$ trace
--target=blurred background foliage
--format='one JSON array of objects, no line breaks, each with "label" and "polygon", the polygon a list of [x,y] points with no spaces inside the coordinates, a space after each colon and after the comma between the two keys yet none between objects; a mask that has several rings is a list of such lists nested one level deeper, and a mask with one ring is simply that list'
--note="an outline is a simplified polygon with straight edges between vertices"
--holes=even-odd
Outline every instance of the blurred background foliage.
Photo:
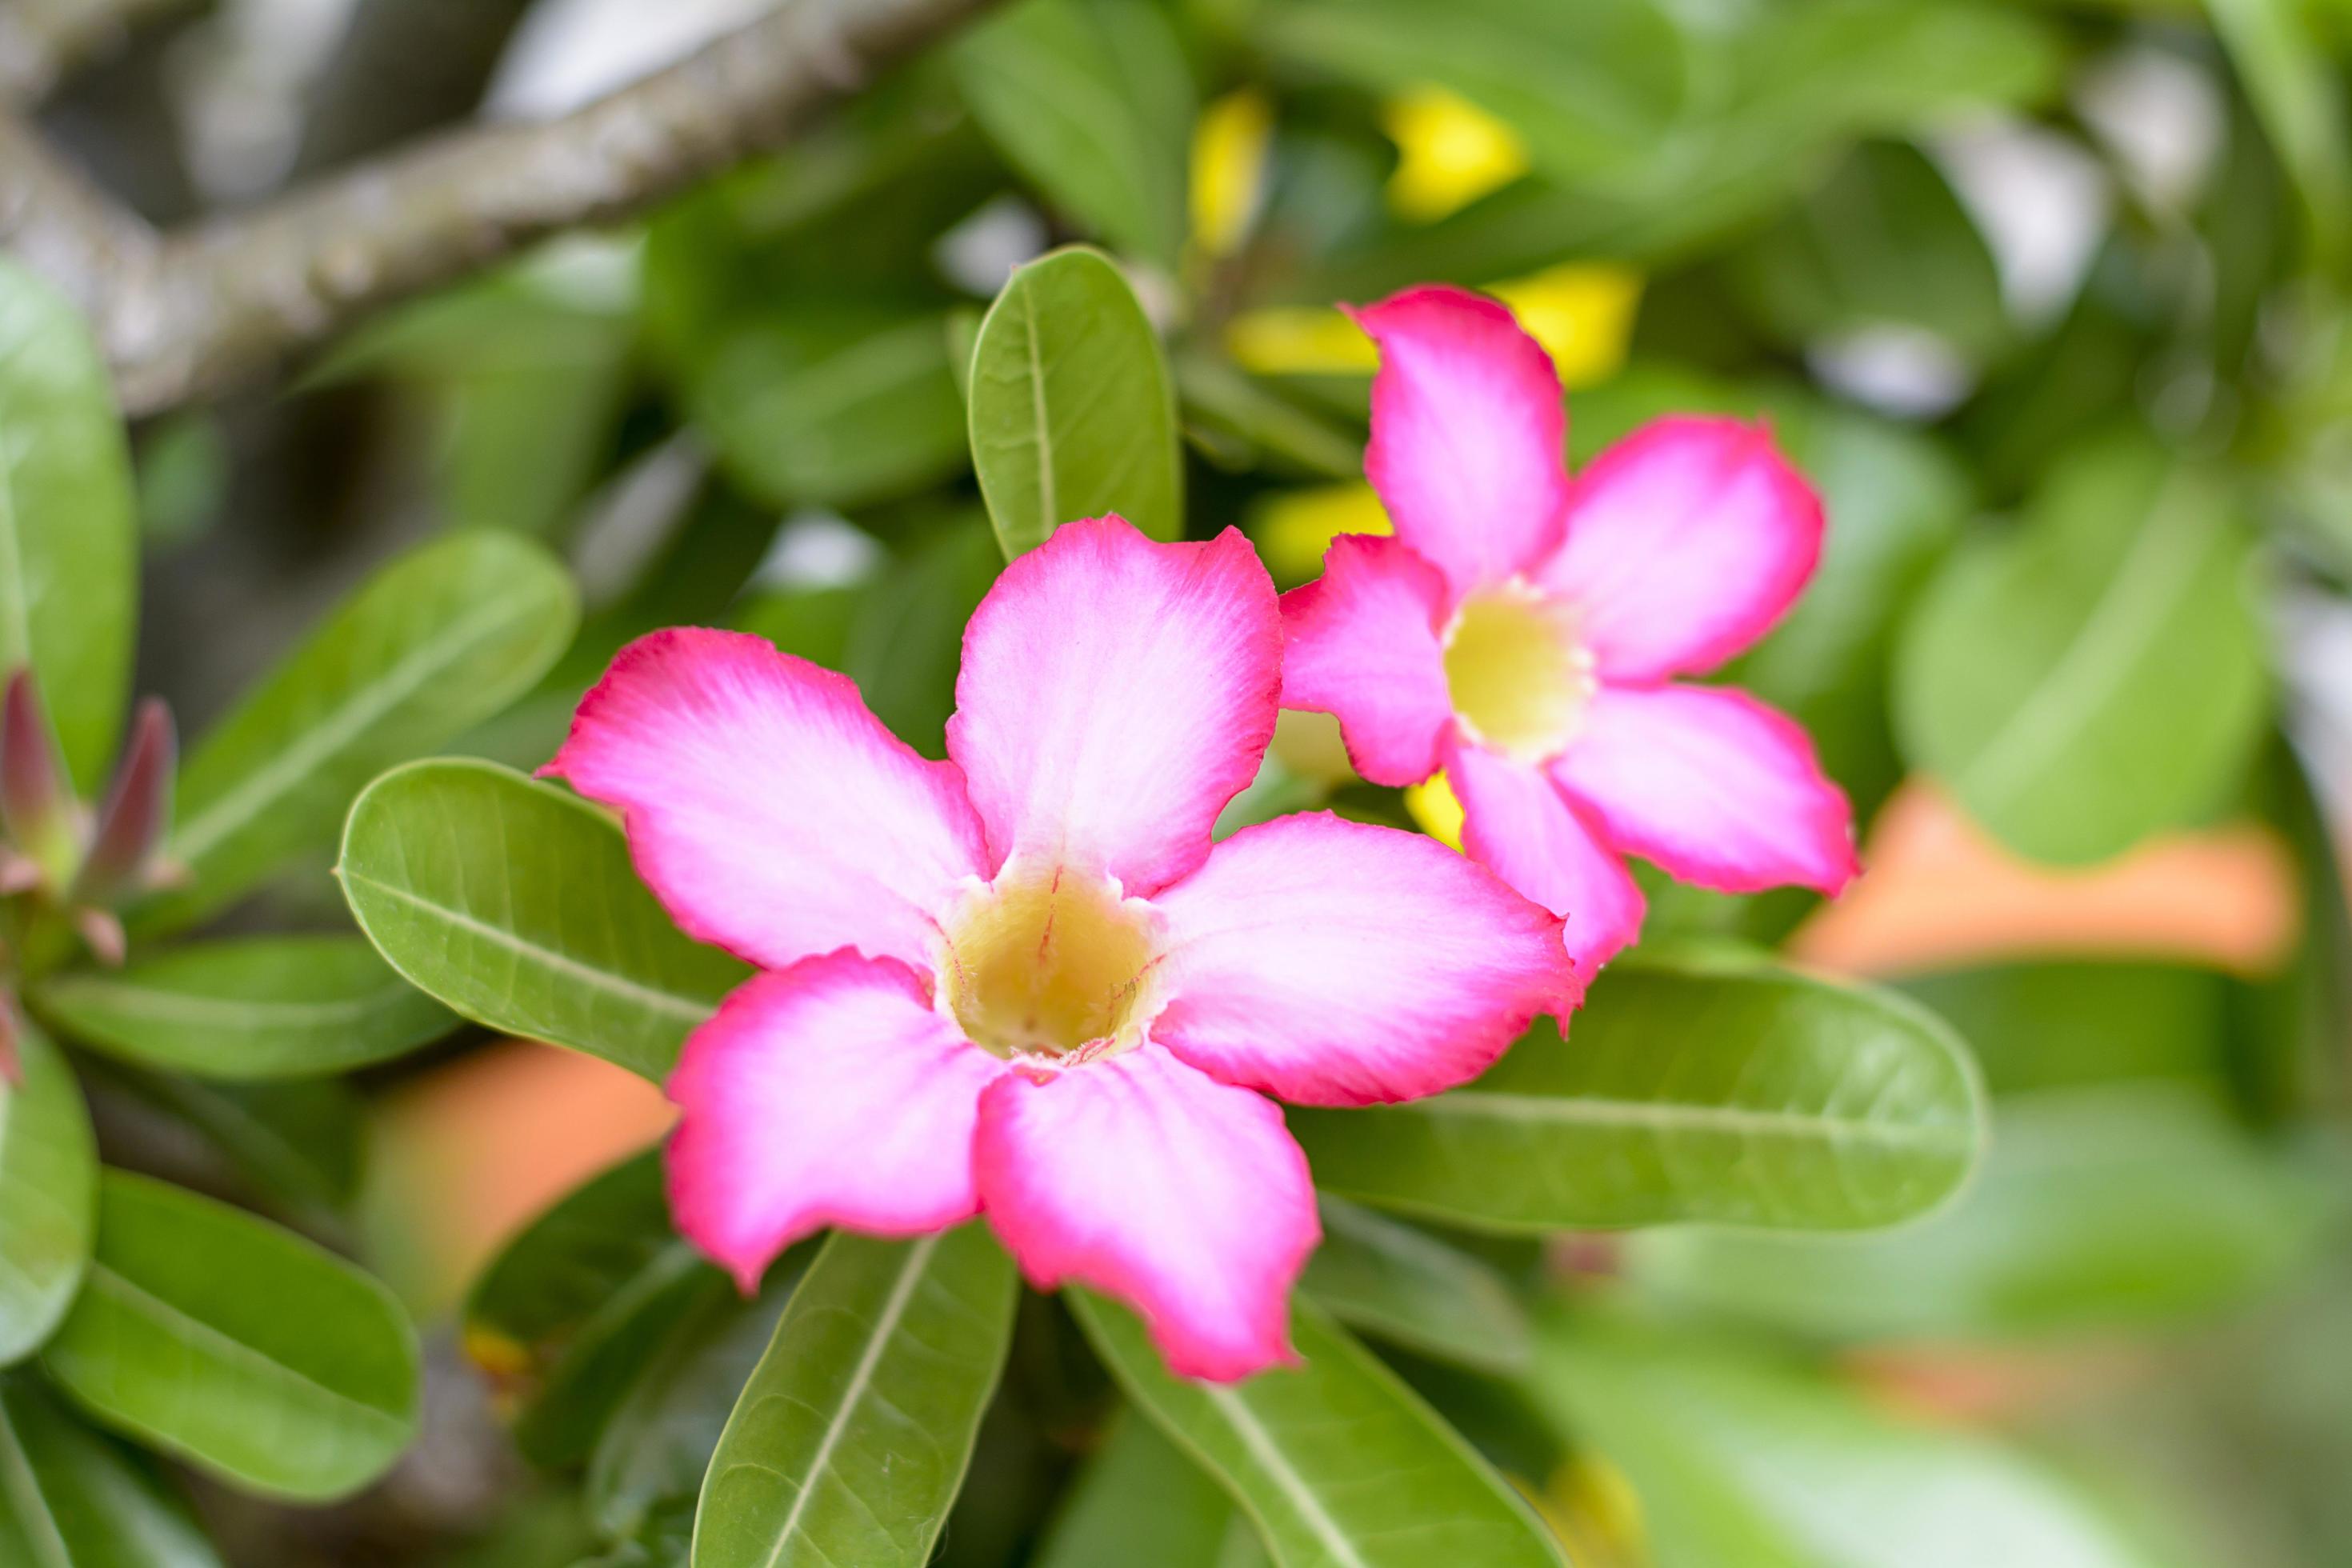
[{"label": "blurred background foliage", "polygon": [[[2352,1175],[2343,1142],[2352,1013],[2340,834],[2352,806],[2352,154],[2343,109],[2352,13],[2332,0],[1018,0],[865,93],[796,143],[627,226],[577,235],[364,324],[282,384],[158,416],[134,428],[145,601],[137,678],[198,730],[373,568],[429,536],[511,530],[561,555],[579,585],[579,631],[539,680],[448,749],[535,767],[613,650],[657,625],[734,625],[849,673],[901,736],[938,754],[965,619],[1003,561],[970,456],[965,385],[982,315],[1020,263],[1074,239],[1113,256],[1164,349],[1171,385],[1100,389],[1140,430],[1171,394],[1185,443],[1159,531],[1246,528],[1284,585],[1311,577],[1332,534],[1386,527],[1360,478],[1370,350],[1331,305],[1436,279],[1492,290],[1546,343],[1568,383],[1575,462],[1664,409],[1760,411],[1828,498],[1829,551],[1810,597],[1731,677],[1802,718],[1868,824],[1869,878],[1835,910],[1654,885],[1648,944],[1731,937],[1905,986],[1969,1040],[1993,1097],[1987,1163],[1948,1210],[1883,1237],[1801,1237],[1696,1227],[1460,1245],[1420,1314],[1349,1318],[1517,1480],[1593,1568],[1931,1568],[1937,1564],[2303,1568],[2352,1562]],[[468,1033],[353,1078],[226,1087],[97,1063],[100,1139],[110,1153],[367,1249],[430,1326],[425,1438],[389,1482],[335,1511],[294,1519],[207,1489],[203,1506],[236,1563],[682,1563],[675,1464],[693,1477],[783,1297],[740,1302],[690,1259],[660,1274],[659,1310],[620,1325],[677,1374],[630,1393],[567,1352],[572,1405],[531,1350],[560,1325],[502,1316],[494,1270],[466,1313],[471,1360],[534,1395],[511,1446],[449,1348],[452,1300],[495,1238],[659,1124],[599,1067]],[[142,30],[42,108],[45,127],[155,218],[229,205],[451,119],[555,113],[740,23],[757,1],[219,0]],[[1131,1415],[1101,1428],[1104,1384],[1058,1321],[1024,1322],[940,1562],[1242,1565],[1261,1549],[1186,1459]],[[1316,805],[1446,834],[1443,792],[1401,796],[1352,780],[1329,732],[1288,721],[1247,810]],[[237,921],[259,931],[340,921],[322,837]],[[667,1237],[640,1164],[583,1192],[614,1236]],[[1346,1249],[1318,1262],[1326,1302],[1349,1299]]]}]

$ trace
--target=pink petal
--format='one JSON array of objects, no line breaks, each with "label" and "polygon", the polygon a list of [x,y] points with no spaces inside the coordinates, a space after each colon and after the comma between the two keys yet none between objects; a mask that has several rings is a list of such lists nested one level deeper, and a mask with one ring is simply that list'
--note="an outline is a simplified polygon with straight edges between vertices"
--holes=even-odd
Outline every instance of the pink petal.
[{"label": "pink petal", "polygon": [[1586,641],[1603,678],[1636,683],[1709,669],[1757,640],[1791,605],[1818,563],[1824,523],[1821,500],[1807,481],[1777,452],[1766,426],[1725,417],[1670,416],[1653,421],[1601,454],[1578,476],[1568,499],[1565,544],[1538,574],[1543,584],[1577,604]]},{"label": "pink petal", "polygon": [[1391,537],[1342,536],[1327,552],[1323,576],[1283,595],[1284,644],[1282,705],[1337,715],[1351,763],[1367,780],[1393,787],[1416,783],[1434,770],[1454,721],[1439,629],[1445,614],[1446,592],[1443,579],[1428,563]]},{"label": "pink petal", "polygon": [[1580,979],[1588,983],[1603,963],[1637,939],[1644,912],[1644,899],[1620,856],[1602,840],[1596,823],[1540,772],[1477,746],[1457,745],[1447,759],[1447,776],[1465,810],[1464,850],[1528,898],[1566,918],[1564,944]]},{"label": "pink petal", "polygon": [[1381,363],[1373,382],[1366,472],[1395,524],[1396,535],[1440,568],[1455,598],[1533,568],[1559,545],[1569,489],[1563,451],[1566,425],[1560,385],[1549,357],[1499,303],[1457,288],[1415,288],[1351,313],[1379,346]]},{"label": "pink petal", "polygon": [[1293,1359],[1287,1342],[1287,1292],[1320,1236],[1308,1168],[1275,1105],[1254,1093],[1217,1082],[1148,1044],[1039,1081],[1016,1071],[1001,1078],[982,1097],[974,1155],[980,1194],[991,1222],[1036,1288],[1048,1290],[1071,1280],[1110,1292],[1139,1310],[1172,1373],[1229,1382]]},{"label": "pink petal", "polygon": [[620,809],[637,868],[685,931],[771,969],[845,946],[928,965],[935,919],[960,879],[986,873],[981,833],[952,763],[926,761],[889,733],[869,712],[848,679],[780,652],[761,637],[695,627],[657,631],[627,646],[580,705],[568,740],[541,773],[566,777],[582,795]]},{"label": "pink petal", "polygon": [[1163,979],[1172,999],[1152,1026],[1153,1037],[1192,1066],[1222,1080],[1307,1104],[1360,1105],[1418,1099],[1465,1082],[1492,1064],[1540,1011],[1568,1012],[1578,998],[1557,918],[1511,890],[1489,873],[1428,837],[1318,814],[1286,816],[1244,830],[1219,846],[1200,871],[1161,894],[1156,902],[1168,920]]},{"label": "pink petal", "polygon": [[997,865],[1018,854],[1116,876],[1130,896],[1143,896],[1192,870],[1209,851],[1211,826],[1221,808],[1254,778],[1276,721],[1280,681],[1281,625],[1273,585],[1244,535],[1230,529],[1211,543],[1153,543],[1118,517],[1070,522],[1008,566],[968,625],[948,752],[962,767]]},{"label": "pink petal", "polygon": [[1652,860],[1679,879],[1737,893],[1796,883],[1834,895],[1858,872],[1850,808],[1843,793],[1822,772],[1809,739],[1799,724],[1739,690],[1670,685],[1654,689],[1601,689],[1587,710],[1584,730],[1551,767],[1553,778],[1593,813],[1612,845]]},{"label": "pink petal", "polygon": [[930,1232],[978,1213],[971,1154],[979,1097],[1003,1067],[935,1013],[919,977],[900,963],[838,952],[760,974],[730,994],[711,1019],[690,1035],[667,1091],[683,1112],[666,1155],[672,1208],[683,1234],[751,1289],[769,1262],[790,1243],[830,1224],[893,1237]]}]

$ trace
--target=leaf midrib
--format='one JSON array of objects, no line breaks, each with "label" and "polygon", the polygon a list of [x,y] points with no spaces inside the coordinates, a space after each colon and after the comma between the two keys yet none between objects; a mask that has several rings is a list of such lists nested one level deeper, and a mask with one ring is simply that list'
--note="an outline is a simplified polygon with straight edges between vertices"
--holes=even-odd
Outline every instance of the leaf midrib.
[{"label": "leaf midrib", "polygon": [[365,993],[331,1000],[303,1001],[223,997],[142,985],[126,981],[79,976],[48,990],[48,998],[86,1001],[142,1021],[189,1024],[198,1027],[310,1028],[337,1025],[361,1018],[407,996],[413,988],[397,980]]},{"label": "leaf midrib", "polygon": [[1709,1106],[1468,1089],[1458,1089],[1398,1108],[1403,1114],[1486,1114],[1524,1122],[1635,1126],[1711,1134],[1727,1133],[1790,1138],[1822,1137],[1843,1142],[1879,1143],[1893,1146],[1967,1148],[1973,1143],[1973,1128],[1966,1122],[1892,1123],[1788,1110],[1769,1110],[1736,1106]]},{"label": "leaf midrib", "polygon": [[173,853],[184,861],[194,862],[251,822],[271,802],[299,787],[316,768],[364,732],[375,721],[533,608],[528,595],[493,601],[394,665],[381,677],[358,688],[325,721],[304,731],[268,763],[247,774],[240,784],[178,826],[170,843]]},{"label": "leaf midrib", "polygon": [[88,1287],[115,1296],[127,1309],[141,1311],[177,1336],[212,1347],[226,1360],[267,1369],[302,1388],[313,1392],[333,1405],[354,1412],[367,1423],[400,1435],[407,1424],[390,1412],[326,1384],[193,1315],[143,1288],[94,1258],[88,1274]]},{"label": "leaf midrib", "polygon": [[878,1369],[884,1353],[940,1239],[938,1233],[922,1238],[908,1248],[901,1274],[872,1326],[869,1338],[817,1448],[807,1466],[790,1512],[781,1525],[765,1563],[765,1568],[779,1568],[785,1549],[794,1539],[805,1510]]},{"label": "leaf midrib", "polygon": [[1244,1397],[1229,1387],[1204,1383],[1200,1389],[1223,1415],[1242,1443],[1335,1561],[1349,1568],[1372,1568],[1302,1476],[1291,1466]]},{"label": "leaf midrib", "polygon": [[[344,885],[366,887],[406,906],[439,918],[516,955],[586,984],[621,1000],[628,1000],[694,1026],[709,1019],[716,1005],[712,1000],[664,990],[590,965],[560,952],[530,942],[504,927],[496,926],[462,910],[358,871],[347,863],[340,868]],[[449,1001],[412,974],[411,980],[446,1003]]]}]

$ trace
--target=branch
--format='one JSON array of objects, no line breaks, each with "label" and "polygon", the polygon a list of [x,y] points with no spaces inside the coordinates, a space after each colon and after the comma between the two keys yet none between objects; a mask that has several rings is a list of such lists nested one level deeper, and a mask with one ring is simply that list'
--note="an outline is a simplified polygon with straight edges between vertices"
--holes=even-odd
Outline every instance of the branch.
[{"label": "branch", "polygon": [[64,170],[23,127],[0,127],[0,239],[79,300],[91,315],[127,413],[152,413],[205,395],[334,334],[365,312],[474,271],[554,232],[624,217],[753,154],[783,145],[815,115],[991,4],[992,0],[793,0],[682,62],[572,114],[544,122],[472,128],[358,167],[251,211],[158,237]]},{"label": "branch", "polygon": [[186,0],[0,0],[0,100],[16,103],[36,102],[86,60],[119,44],[133,28],[163,12],[180,7]]}]

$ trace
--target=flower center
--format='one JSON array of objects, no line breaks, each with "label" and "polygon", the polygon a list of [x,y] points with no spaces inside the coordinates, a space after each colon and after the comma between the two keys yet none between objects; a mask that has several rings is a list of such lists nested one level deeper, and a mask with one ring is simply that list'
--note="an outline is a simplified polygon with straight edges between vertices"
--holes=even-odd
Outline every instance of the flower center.
[{"label": "flower center", "polygon": [[1084,1054],[1088,1059],[1134,1045],[1160,1005],[1149,972],[1158,952],[1152,910],[1140,900],[1122,899],[1116,881],[1057,868],[1032,875],[1009,866],[993,884],[974,890],[945,921],[940,973],[943,999],[968,1039],[999,1056]]},{"label": "flower center", "polygon": [[1473,595],[1465,602],[1446,637],[1444,661],[1454,710],[1472,738],[1520,761],[1535,762],[1557,754],[1573,736],[1596,684],[1591,656],[1576,637],[1572,615],[1516,581]]}]

